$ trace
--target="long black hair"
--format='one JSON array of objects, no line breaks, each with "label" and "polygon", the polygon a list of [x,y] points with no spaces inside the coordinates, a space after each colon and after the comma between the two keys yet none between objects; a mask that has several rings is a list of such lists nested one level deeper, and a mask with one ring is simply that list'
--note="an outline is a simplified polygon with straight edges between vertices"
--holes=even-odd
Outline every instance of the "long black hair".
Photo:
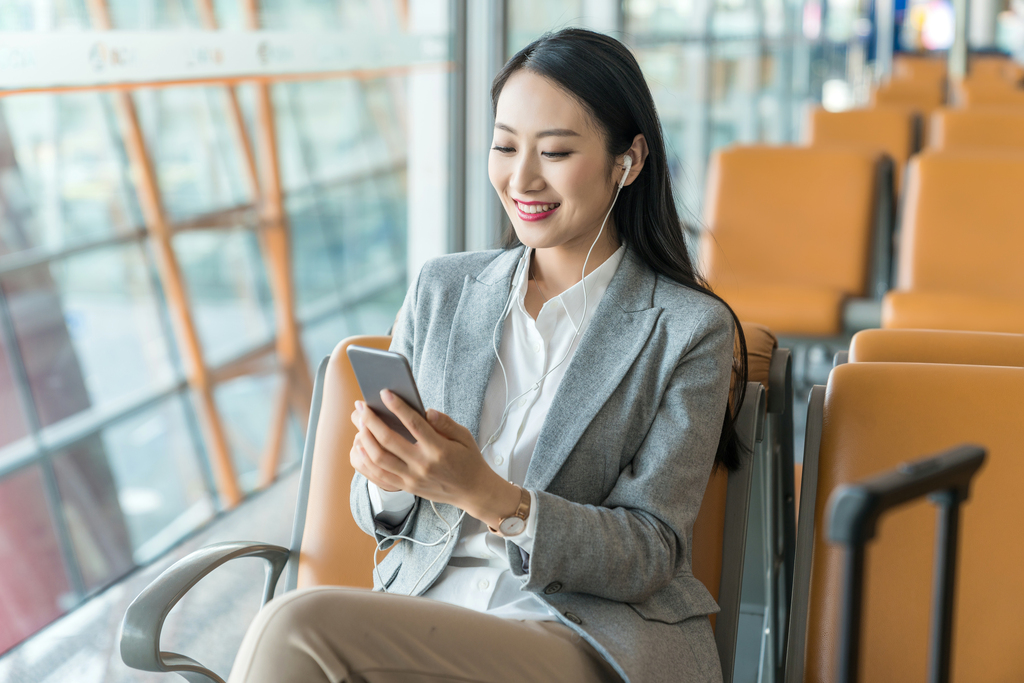
[{"label": "long black hair", "polygon": [[[623,188],[613,210],[618,239],[638,255],[655,273],[714,298],[726,305],[735,322],[739,353],[734,366],[737,370],[730,404],[726,408],[715,464],[733,470],[739,467],[741,446],[733,425],[743,399],[747,380],[746,345],[740,322],[730,307],[712,291],[691,260],[675,204],[662,130],[653,99],[636,59],[622,43],[605,35],[577,28],[571,28],[544,35],[521,50],[508,61],[495,77],[491,88],[492,107],[495,113],[502,89],[512,74],[524,69],[549,79],[578,101],[605,132],[608,154],[615,158],[628,150],[637,134],[644,134],[649,150],[645,165],[633,183]],[[506,234],[504,246],[509,249],[521,244],[511,228]]]}]

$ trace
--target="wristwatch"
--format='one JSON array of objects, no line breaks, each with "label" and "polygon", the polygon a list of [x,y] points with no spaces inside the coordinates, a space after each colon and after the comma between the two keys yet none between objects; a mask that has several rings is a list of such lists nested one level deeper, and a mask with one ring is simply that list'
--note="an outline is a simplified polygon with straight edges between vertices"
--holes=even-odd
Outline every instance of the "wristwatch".
[{"label": "wristwatch", "polygon": [[497,529],[488,525],[489,531],[503,537],[513,537],[522,533],[526,527],[526,521],[530,512],[531,502],[531,497],[529,492],[521,487],[513,484],[516,488],[520,490],[521,495],[519,504],[513,515],[500,519]]}]

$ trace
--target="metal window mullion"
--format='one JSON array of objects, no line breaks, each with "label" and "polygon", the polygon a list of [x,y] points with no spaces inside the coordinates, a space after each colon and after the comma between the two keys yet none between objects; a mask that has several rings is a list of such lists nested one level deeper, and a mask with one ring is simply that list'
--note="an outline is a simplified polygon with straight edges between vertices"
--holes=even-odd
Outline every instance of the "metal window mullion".
[{"label": "metal window mullion", "polygon": [[65,510],[62,504],[51,452],[44,447],[40,436],[41,422],[31,389],[29,377],[21,352],[6,294],[0,286],[0,332],[7,350],[7,354],[19,400],[27,426],[38,453],[33,460],[39,464],[42,475],[46,502],[55,529],[62,561],[77,603],[83,599],[87,592],[81,568],[75,551]]},{"label": "metal window mullion", "polygon": [[467,242],[466,225],[467,167],[466,161],[467,147],[467,30],[467,0],[451,0],[450,29],[451,30],[454,68],[451,75],[449,102],[450,111],[449,122],[450,155],[449,162],[450,184],[449,213],[451,217],[448,250],[453,253],[465,251]]}]

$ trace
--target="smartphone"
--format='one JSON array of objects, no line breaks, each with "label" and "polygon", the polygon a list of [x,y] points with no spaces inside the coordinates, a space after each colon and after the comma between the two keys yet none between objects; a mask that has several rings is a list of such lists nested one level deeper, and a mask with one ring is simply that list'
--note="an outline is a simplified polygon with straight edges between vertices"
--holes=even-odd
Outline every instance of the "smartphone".
[{"label": "smartphone", "polygon": [[380,396],[382,390],[387,389],[401,398],[422,416],[427,417],[408,360],[400,353],[353,345],[348,347],[346,351],[366,403],[389,427],[412,443],[417,441],[403,424],[384,404]]}]

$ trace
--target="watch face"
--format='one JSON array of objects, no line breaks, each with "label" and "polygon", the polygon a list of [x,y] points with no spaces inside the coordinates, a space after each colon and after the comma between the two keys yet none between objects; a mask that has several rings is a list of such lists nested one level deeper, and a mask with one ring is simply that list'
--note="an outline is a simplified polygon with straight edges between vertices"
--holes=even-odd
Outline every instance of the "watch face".
[{"label": "watch face", "polygon": [[510,517],[505,519],[500,523],[499,528],[500,532],[505,536],[514,536],[519,534],[525,530],[526,522],[518,517]]}]

